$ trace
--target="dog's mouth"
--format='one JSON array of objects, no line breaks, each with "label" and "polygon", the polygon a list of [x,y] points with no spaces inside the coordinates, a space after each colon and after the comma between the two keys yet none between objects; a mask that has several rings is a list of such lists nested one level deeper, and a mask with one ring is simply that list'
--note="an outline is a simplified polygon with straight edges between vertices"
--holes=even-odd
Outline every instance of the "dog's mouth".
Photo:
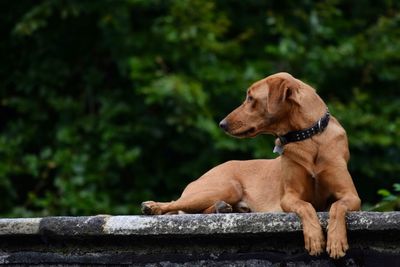
[{"label": "dog's mouth", "polygon": [[251,136],[255,134],[256,130],[256,128],[254,127],[252,127],[248,129],[237,133],[232,133],[232,135],[238,137],[242,137]]}]

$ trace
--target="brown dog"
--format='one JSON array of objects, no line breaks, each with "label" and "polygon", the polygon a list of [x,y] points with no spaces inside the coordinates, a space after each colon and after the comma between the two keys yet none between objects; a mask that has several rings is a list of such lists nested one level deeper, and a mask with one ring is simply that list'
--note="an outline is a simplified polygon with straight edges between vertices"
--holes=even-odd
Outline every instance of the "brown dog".
[{"label": "brown dog", "polygon": [[[284,211],[297,213],[301,219],[303,227],[305,246],[311,255],[318,255],[324,249],[325,243],[323,232],[316,214],[316,210],[327,210],[330,206],[327,239],[327,251],[331,257],[336,258],[343,256],[348,248],[345,219],[346,212],[359,210],[361,203],[351,177],[347,169],[349,154],[347,138],[345,131],[334,117],[329,118],[326,105],[310,86],[286,73],[279,73],[270,76],[254,84],[248,89],[246,101],[223,120],[220,125],[231,135],[239,137],[251,137],[261,133],[268,133],[279,137],[278,148],[284,151],[280,160],[283,191],[281,206]],[[294,140],[282,146],[288,137]],[[320,125],[325,122],[324,128]],[[298,131],[303,129],[307,131]]]},{"label": "brown dog", "polygon": [[330,116],[324,103],[311,87],[286,73],[277,73],[253,84],[248,90],[245,102],[226,117],[220,124],[225,131],[236,137],[253,137],[261,133],[273,134],[278,137],[276,150],[283,155],[274,160],[232,161],[216,167],[189,185],[177,201],[167,203],[143,202],[143,212],[149,214],[162,214],[181,210],[185,212],[209,212],[230,211],[229,205],[233,205],[234,210],[269,211],[284,211],[297,213],[302,220],[305,246],[311,255],[319,255],[325,247],[325,239],[315,210],[325,210],[330,208],[327,239],[327,251],[333,259],[343,256],[348,248],[345,219],[346,211],[360,210],[360,200],[346,166],[349,156],[346,133],[336,119]]}]

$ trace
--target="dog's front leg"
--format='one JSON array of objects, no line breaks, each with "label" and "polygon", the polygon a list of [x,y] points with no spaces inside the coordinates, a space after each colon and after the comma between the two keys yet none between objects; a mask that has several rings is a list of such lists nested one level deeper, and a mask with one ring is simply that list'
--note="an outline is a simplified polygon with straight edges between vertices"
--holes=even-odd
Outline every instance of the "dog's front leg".
[{"label": "dog's front leg", "polygon": [[305,247],[309,254],[314,256],[322,253],[325,247],[325,240],[322,229],[317,216],[316,211],[310,202],[313,197],[313,182],[304,168],[289,160],[282,160],[282,170],[283,188],[284,192],[281,201],[281,206],[284,212],[295,212],[300,218],[302,223]]},{"label": "dog's front leg", "polygon": [[321,225],[320,224],[315,210],[312,205],[308,202],[304,201],[299,198],[297,194],[288,193],[284,195],[281,203],[282,209],[286,212],[295,212],[300,218],[302,223],[305,247],[309,254],[314,256],[318,255],[322,253],[325,247],[325,241]]},{"label": "dog's front leg", "polygon": [[347,212],[360,210],[361,202],[356,191],[350,175],[346,166],[338,167],[340,166],[336,166],[324,172],[322,178],[324,179],[323,182],[329,188],[333,189],[333,196],[338,200],[332,204],[329,213],[329,218],[327,234],[327,251],[331,257],[336,259],[344,256],[348,248],[347,234],[345,217]]}]

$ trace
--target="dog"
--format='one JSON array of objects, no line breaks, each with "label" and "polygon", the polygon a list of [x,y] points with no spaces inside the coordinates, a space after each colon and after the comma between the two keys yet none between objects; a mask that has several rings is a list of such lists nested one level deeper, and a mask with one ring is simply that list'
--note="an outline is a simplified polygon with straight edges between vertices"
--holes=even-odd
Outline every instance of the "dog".
[{"label": "dog", "polygon": [[[320,255],[325,247],[331,258],[343,257],[348,248],[345,217],[347,211],[356,211],[360,209],[361,202],[347,167],[349,152],[346,132],[336,119],[330,115],[326,105],[312,87],[288,74],[283,72],[266,77],[250,86],[245,101],[220,122],[220,127],[231,136],[242,138],[254,137],[260,134],[271,134],[277,137],[274,151],[282,155],[275,159],[269,160],[230,161],[212,169],[197,180],[188,185],[178,200],[165,203],[150,201],[142,203],[142,211],[146,214],[163,214],[183,212],[195,213],[200,212],[206,213],[239,211],[240,212],[269,212],[276,211],[295,212],[301,218],[305,247],[310,255]],[[329,210],[329,218],[326,243],[316,212]]]}]

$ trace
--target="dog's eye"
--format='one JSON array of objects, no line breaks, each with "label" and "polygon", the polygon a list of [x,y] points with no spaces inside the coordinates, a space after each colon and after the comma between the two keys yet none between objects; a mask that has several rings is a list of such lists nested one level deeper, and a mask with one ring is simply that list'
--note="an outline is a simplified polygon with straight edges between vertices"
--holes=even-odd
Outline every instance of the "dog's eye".
[{"label": "dog's eye", "polygon": [[255,99],[251,96],[249,95],[248,94],[247,99],[248,102],[251,102]]}]

